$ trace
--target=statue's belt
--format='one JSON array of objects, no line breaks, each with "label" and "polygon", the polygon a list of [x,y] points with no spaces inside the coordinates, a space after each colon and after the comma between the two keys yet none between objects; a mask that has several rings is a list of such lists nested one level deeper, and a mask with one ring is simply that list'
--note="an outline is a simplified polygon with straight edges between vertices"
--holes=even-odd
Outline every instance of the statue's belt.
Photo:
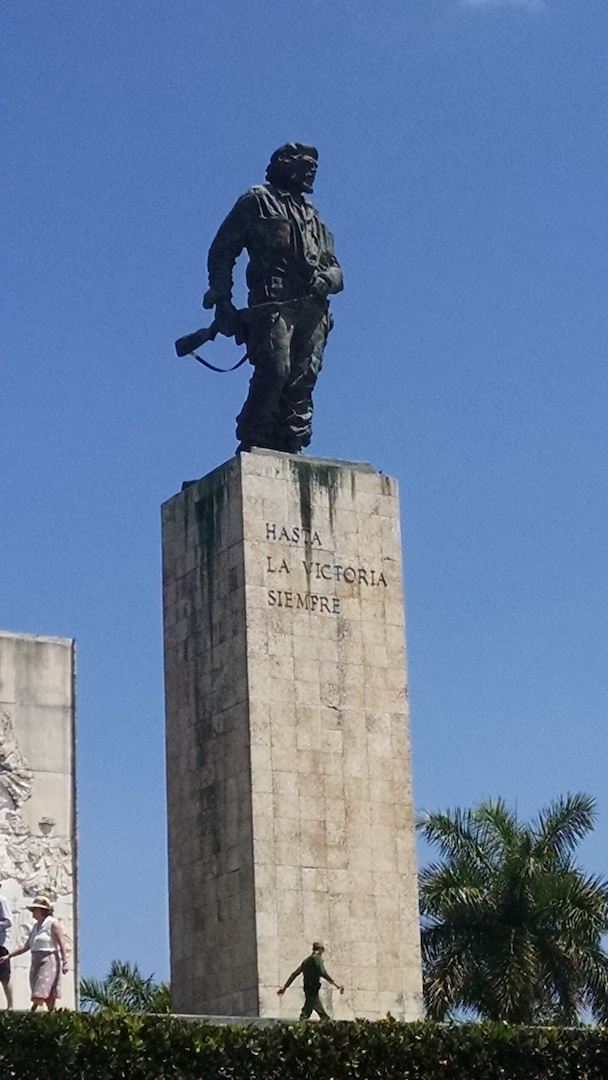
[{"label": "statue's belt", "polygon": [[[220,331],[215,318],[209,327],[202,328],[177,340],[174,345],[178,356],[191,355],[200,363],[208,369],[218,373],[226,373],[236,370],[245,363],[248,358],[247,352],[233,365],[226,369],[212,364],[199,355],[195,350],[215,339]],[[312,299],[317,299],[326,302],[322,297],[305,296],[283,301],[269,301],[236,311],[236,318],[244,322],[251,313],[266,309],[278,309],[291,306]],[[231,335],[236,337],[237,344],[241,344],[244,339],[239,340],[240,335]]]}]

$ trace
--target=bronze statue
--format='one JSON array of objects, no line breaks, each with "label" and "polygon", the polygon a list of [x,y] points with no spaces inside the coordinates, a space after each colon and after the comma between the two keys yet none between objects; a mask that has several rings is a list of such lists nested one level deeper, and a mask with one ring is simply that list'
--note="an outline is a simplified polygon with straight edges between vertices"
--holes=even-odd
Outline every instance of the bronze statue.
[{"label": "bronze statue", "polygon": [[[324,346],[332,324],[327,297],[343,289],[342,273],[333,251],[333,237],[306,196],[312,192],[319,154],[314,147],[295,142],[284,145],[273,153],[266,174],[266,184],[250,188],[237,202],[220,227],[208,254],[209,288],[202,303],[205,308],[216,308],[212,327],[175,343],[180,356],[220,333],[247,344],[247,356],[254,369],[247,399],[237,419],[238,451],[246,451],[255,446],[297,453],[311,442],[312,394],[322,363]],[[234,263],[245,247],[249,256],[246,278],[248,289],[248,308],[239,313],[232,303]]]}]

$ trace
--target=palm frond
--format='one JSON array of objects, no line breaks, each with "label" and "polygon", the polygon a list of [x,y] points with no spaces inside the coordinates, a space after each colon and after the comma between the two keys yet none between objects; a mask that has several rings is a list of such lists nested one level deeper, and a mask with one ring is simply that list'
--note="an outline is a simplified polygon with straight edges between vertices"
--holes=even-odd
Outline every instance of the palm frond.
[{"label": "palm frond", "polygon": [[509,810],[504,800],[499,798],[492,800],[487,800],[472,810],[471,816],[479,841],[488,852],[495,856],[500,856],[506,850],[516,845],[521,837],[521,828],[514,813]]},{"label": "palm frond", "polygon": [[418,816],[416,826],[428,842],[436,846],[445,860],[461,859],[470,864],[483,866],[487,859],[487,851],[479,841],[470,810],[457,809],[452,812],[443,812],[423,813]]},{"label": "palm frond", "polygon": [[103,980],[82,978],[80,982],[80,993],[81,1005],[85,1011],[94,1011],[105,1010],[131,1012],[170,1012],[170,993],[168,984],[155,982],[153,976],[144,977],[141,973],[137,965],[120,961],[112,961],[108,974]]},{"label": "palm frond", "polygon": [[558,861],[564,860],[571,854],[579,842],[593,829],[596,816],[595,810],[596,800],[582,793],[564,795],[553,801],[549,806],[542,810],[533,826],[536,838],[536,850],[540,853],[553,853]]}]

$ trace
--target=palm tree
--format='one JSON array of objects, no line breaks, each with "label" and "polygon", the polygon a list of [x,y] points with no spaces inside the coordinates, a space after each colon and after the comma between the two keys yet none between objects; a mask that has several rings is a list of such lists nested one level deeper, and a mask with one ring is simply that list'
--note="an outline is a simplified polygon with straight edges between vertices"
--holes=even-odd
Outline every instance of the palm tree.
[{"label": "palm tree", "polygon": [[573,853],[579,841],[593,829],[596,802],[587,795],[577,794],[557,799],[530,823],[520,823],[502,799],[487,801],[472,809],[422,815],[417,824],[422,835],[439,849],[442,861],[426,866],[420,877],[424,987],[428,1014],[439,1020],[464,1010],[489,1019],[520,1023],[578,1023],[583,1015],[608,1022],[608,957],[602,946],[602,937],[608,930],[608,883],[601,878],[585,875],[574,862]]},{"label": "palm tree", "polygon": [[81,1007],[85,1011],[109,1010],[116,1012],[129,1012],[166,1013],[170,1012],[170,989],[168,983],[154,981],[153,976],[146,977],[142,976],[136,964],[112,961],[108,974],[103,980],[82,978],[79,984]]}]

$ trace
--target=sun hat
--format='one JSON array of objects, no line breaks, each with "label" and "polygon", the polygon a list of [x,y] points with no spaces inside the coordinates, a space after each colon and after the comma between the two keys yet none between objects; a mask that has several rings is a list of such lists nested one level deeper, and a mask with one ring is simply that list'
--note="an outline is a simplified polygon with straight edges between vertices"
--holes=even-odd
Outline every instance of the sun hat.
[{"label": "sun hat", "polygon": [[52,906],[48,898],[43,896],[37,896],[30,904],[26,905],[27,910],[33,911],[35,909],[47,910],[50,914],[53,911]]}]

